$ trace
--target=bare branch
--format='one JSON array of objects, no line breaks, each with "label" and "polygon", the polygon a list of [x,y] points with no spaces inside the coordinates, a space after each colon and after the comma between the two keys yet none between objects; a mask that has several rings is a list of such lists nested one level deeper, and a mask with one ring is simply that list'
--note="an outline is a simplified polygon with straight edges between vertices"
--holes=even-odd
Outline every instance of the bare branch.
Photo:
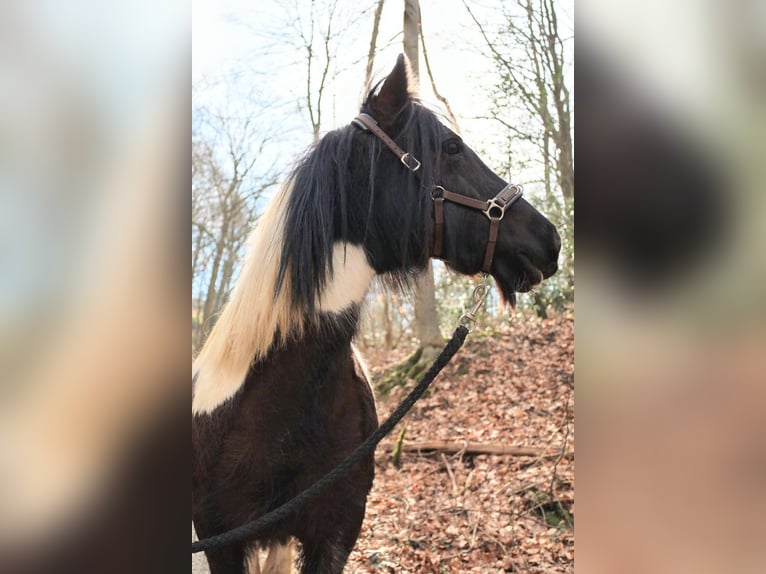
[{"label": "bare branch", "polygon": [[419,24],[419,32],[421,43],[423,50],[424,61],[426,65],[427,72],[433,92],[437,99],[443,103],[449,118],[458,133],[460,133],[460,129],[458,123],[447,98],[440,94],[436,86],[430,64],[428,57],[422,25],[422,19]]}]

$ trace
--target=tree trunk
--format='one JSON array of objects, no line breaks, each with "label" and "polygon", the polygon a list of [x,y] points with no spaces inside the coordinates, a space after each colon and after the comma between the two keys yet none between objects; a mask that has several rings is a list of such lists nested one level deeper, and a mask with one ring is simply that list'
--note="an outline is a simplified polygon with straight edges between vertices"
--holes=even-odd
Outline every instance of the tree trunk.
[{"label": "tree trunk", "polygon": [[390,313],[389,304],[389,295],[384,293],[383,300],[384,305],[383,309],[384,327],[384,344],[386,349],[391,349],[393,341],[392,324]]},{"label": "tree trunk", "polygon": [[211,269],[210,274],[206,297],[204,303],[202,318],[202,326],[212,329],[212,325],[206,325],[209,319],[215,311],[215,305],[217,290],[218,277],[225,247],[222,238],[216,246],[213,262]]},{"label": "tree trunk", "polygon": [[410,62],[413,75],[419,80],[419,34],[421,13],[418,0],[405,0],[404,18],[403,27],[403,44],[404,52]]},{"label": "tree trunk", "polygon": [[439,329],[438,315],[436,309],[434,279],[432,266],[429,261],[426,271],[417,278],[415,307],[417,335],[423,348],[424,361],[429,362],[436,356],[443,345],[444,341]]},{"label": "tree trunk", "polygon": [[[424,273],[418,277],[416,284],[415,303],[416,329],[419,340],[424,352],[422,360],[427,362],[434,358],[443,344],[443,339],[439,330],[438,317],[436,306],[433,268],[430,260]],[[419,80],[419,50],[420,8],[418,0],[405,0],[403,33],[404,52],[410,62],[412,74]]]},{"label": "tree trunk", "polygon": [[543,298],[538,292],[534,292],[533,299],[536,313],[539,318],[546,319],[548,318],[546,301]]},{"label": "tree trunk", "polygon": [[557,107],[560,108],[559,115],[559,129],[557,146],[559,150],[558,160],[559,182],[561,188],[562,196],[567,200],[571,201],[574,196],[574,168],[572,148],[572,142],[568,106],[565,106],[563,102],[558,102]]},{"label": "tree trunk", "polygon": [[379,30],[379,25],[383,7],[384,0],[378,0],[378,2],[374,15],[373,27],[369,49],[367,63],[365,78],[365,88],[369,89],[371,81],[373,67],[376,50],[377,39]]},{"label": "tree trunk", "polygon": [[221,309],[225,302],[231,283],[233,276],[235,262],[237,258],[237,250],[235,246],[231,245],[227,248],[228,253],[224,260],[221,280],[216,294],[215,309]]}]

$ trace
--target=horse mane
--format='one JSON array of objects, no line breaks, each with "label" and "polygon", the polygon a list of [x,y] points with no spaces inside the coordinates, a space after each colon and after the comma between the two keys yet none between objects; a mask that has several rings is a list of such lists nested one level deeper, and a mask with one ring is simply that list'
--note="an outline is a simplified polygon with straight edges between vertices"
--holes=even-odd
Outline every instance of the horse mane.
[{"label": "horse mane", "polygon": [[265,357],[278,334],[302,332],[305,318],[298,307],[291,304],[289,278],[278,290],[276,286],[285,225],[285,214],[292,187],[289,179],[276,193],[248,239],[246,256],[241,273],[231,294],[203,347],[193,364],[192,370],[195,381],[193,412],[210,412],[222,402],[220,398],[233,396],[244,380],[252,363]]},{"label": "horse mane", "polygon": [[[413,177],[378,139],[370,134],[366,136],[366,145],[360,145],[358,128],[348,125],[328,133],[298,162],[291,176],[295,188],[288,204],[285,235],[277,284],[277,289],[289,276],[293,304],[311,313],[333,270],[334,244],[339,238],[350,243],[378,246],[382,249],[367,249],[367,256],[375,270],[390,284],[400,287],[406,286],[414,271],[427,262],[430,221],[425,210],[430,209],[430,187],[438,170],[438,155],[425,152],[438,147],[443,126],[438,116],[419,102],[414,96],[410,96],[410,103],[400,112],[398,133],[392,133],[402,148],[412,153],[423,163],[417,177]],[[374,101],[377,86],[370,90],[361,111],[375,117]],[[381,187],[378,176],[384,161],[396,164]],[[382,203],[387,201],[398,207],[392,210],[376,210]],[[392,257],[382,257],[380,251],[389,251]],[[355,205],[361,209],[349,210],[349,205]]]},{"label": "horse mane", "polygon": [[[370,134],[361,146],[358,129],[350,125],[331,131],[305,153],[270,203],[248,240],[247,255],[231,296],[194,363],[192,371],[195,379],[194,413],[210,412],[239,389],[253,363],[265,358],[271,348],[288,337],[300,335],[307,323],[317,316],[321,297],[339,262],[343,262],[349,250],[353,250],[389,283],[399,286],[408,285],[411,274],[427,262],[430,225],[426,210],[430,205],[430,187],[426,190],[426,182],[433,182],[438,154],[423,153],[438,144],[442,126],[438,117],[413,98],[396,121],[402,127],[393,135],[404,149],[412,152],[423,163],[418,177],[413,177],[379,141]],[[362,111],[374,115],[374,88],[362,106]],[[386,172],[382,190],[380,165],[385,161],[396,166]],[[387,209],[378,209],[386,202],[395,202]],[[338,256],[338,242],[342,242],[342,257]]]}]

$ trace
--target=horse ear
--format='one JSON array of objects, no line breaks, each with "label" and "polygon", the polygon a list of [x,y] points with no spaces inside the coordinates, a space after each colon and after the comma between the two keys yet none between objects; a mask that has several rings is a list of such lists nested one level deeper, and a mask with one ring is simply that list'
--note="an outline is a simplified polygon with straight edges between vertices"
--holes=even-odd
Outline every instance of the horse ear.
[{"label": "horse ear", "polygon": [[382,124],[388,124],[394,121],[396,117],[411,100],[411,90],[415,83],[411,77],[409,61],[404,54],[400,54],[392,71],[385,79],[378,93],[374,95],[370,103],[373,112],[378,122]]}]

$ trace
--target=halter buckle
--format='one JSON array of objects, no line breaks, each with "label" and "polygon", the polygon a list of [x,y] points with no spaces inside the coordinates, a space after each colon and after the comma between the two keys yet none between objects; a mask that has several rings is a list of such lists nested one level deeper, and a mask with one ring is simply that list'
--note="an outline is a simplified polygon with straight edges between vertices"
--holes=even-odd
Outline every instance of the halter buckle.
[{"label": "halter buckle", "polygon": [[494,198],[487,201],[487,208],[482,212],[492,221],[499,221],[503,219],[506,208],[508,204],[501,204]]},{"label": "halter buckle", "polygon": [[408,152],[405,152],[400,158],[401,163],[407,167],[410,171],[415,172],[419,170],[421,166],[421,162],[414,157]]}]

